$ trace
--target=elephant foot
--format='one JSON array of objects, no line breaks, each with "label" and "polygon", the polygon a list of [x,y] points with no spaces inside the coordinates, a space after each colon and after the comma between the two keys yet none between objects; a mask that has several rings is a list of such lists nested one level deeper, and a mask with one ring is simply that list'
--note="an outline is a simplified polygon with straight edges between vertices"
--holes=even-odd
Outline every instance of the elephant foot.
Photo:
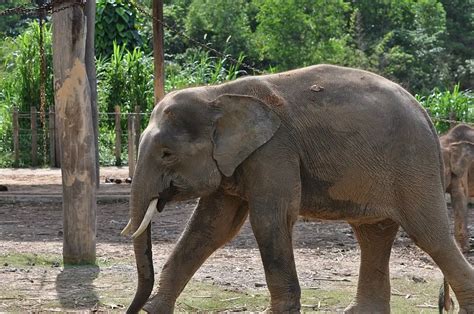
[{"label": "elephant foot", "polygon": [[288,301],[290,302],[284,302],[272,303],[271,307],[266,309],[265,312],[268,313],[300,313],[301,309],[300,303],[298,298],[298,300]]},{"label": "elephant foot", "polygon": [[466,307],[461,307],[459,310],[459,314],[474,314],[474,305]]},{"label": "elephant foot", "polygon": [[386,302],[381,302],[377,303],[373,301],[364,304],[359,302],[360,303],[354,303],[356,302],[351,303],[344,311],[344,313],[348,313],[352,314],[359,313],[390,313],[390,304]]},{"label": "elephant foot", "polygon": [[157,295],[147,302],[143,308],[144,311],[148,313],[171,314],[173,314],[174,310],[174,305],[159,299],[158,300]]}]

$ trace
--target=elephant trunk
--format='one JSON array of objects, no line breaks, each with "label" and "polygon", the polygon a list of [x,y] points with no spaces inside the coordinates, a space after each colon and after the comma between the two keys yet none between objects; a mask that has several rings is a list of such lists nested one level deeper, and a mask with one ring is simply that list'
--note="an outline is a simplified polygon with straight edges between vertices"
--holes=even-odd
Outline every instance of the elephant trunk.
[{"label": "elephant trunk", "polygon": [[[151,224],[146,224],[146,231],[133,238],[133,243],[135,256],[138,276],[138,286],[134,298],[127,311],[127,313],[138,313],[146,303],[153,289],[154,283],[154,272],[152,256],[151,229]],[[138,229],[142,222],[145,216],[147,206],[150,200],[149,199],[151,193],[146,193],[150,184],[144,184],[143,180],[138,174],[137,170],[133,179],[130,203],[130,229],[134,231]]]},{"label": "elephant trunk", "polygon": [[132,183],[130,203],[130,215],[131,219],[129,223],[122,233],[129,233],[133,232],[133,243],[138,275],[138,285],[136,293],[132,302],[126,313],[138,313],[146,303],[153,289],[154,283],[154,272],[152,256],[151,229],[151,221],[153,216],[157,211],[161,212],[167,201],[171,200],[175,194],[176,190],[171,181],[164,188],[164,182],[151,182],[150,177],[155,178],[163,178],[159,175],[144,175],[137,166]]},{"label": "elephant trunk", "polygon": [[151,232],[150,226],[148,226],[145,232],[136,238],[134,240],[134,249],[138,275],[138,286],[134,298],[127,311],[127,313],[138,313],[146,303],[153,289],[154,283],[154,273],[152,255]]}]

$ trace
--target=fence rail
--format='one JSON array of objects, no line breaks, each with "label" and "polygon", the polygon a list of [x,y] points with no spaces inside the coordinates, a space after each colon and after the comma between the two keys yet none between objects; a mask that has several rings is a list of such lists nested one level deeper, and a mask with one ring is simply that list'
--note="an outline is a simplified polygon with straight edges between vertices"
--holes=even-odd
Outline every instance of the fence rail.
[{"label": "fence rail", "polygon": [[[33,106],[29,112],[20,112],[17,106],[12,109],[12,154],[13,168],[28,166],[34,167],[48,165],[52,167],[60,167],[59,149],[55,117],[55,113],[51,110],[42,117],[40,112]],[[120,106],[115,106],[114,112],[99,112],[99,125],[101,129],[99,133],[99,152],[101,165],[108,165],[123,166],[128,165],[130,174],[133,174],[136,162],[140,134],[149,114],[141,112],[138,105],[133,112],[122,112]],[[474,125],[470,122],[457,121],[454,114],[450,114],[449,117],[443,118],[432,116],[431,119],[435,122],[449,123],[450,128],[459,123]]]},{"label": "fence rail", "polygon": [[[13,167],[28,166],[36,167],[40,165],[48,165],[51,167],[60,167],[59,150],[58,144],[55,111],[51,110],[42,117],[40,113],[35,107],[31,107],[30,112],[20,112],[17,106],[12,109],[12,125]],[[138,150],[139,139],[141,132],[145,113],[141,112],[139,106],[136,107],[134,112],[121,112],[120,106],[115,106],[114,112],[99,113],[99,125],[106,127],[112,131],[106,136],[113,135],[113,139],[104,140],[100,138],[107,135],[99,132],[99,141],[103,144],[106,142],[114,147],[106,147],[107,151],[114,159],[113,164],[117,166],[128,165],[130,174],[133,174]],[[123,155],[124,149],[126,150],[125,159]]]}]

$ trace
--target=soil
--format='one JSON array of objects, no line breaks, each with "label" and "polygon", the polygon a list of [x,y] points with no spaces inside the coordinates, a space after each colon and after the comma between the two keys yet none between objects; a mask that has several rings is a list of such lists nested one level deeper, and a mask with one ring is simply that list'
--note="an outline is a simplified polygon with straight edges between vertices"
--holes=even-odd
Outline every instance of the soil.
[{"label": "soil", "polygon": [[[102,302],[93,304],[79,301],[75,296],[75,291],[93,291],[96,295],[105,290],[128,296],[122,303],[126,304],[134,293],[136,279],[131,240],[119,234],[128,221],[128,204],[129,184],[104,184],[106,177],[121,178],[123,182],[128,176],[128,168],[106,168],[101,170],[101,184],[98,196],[97,221],[97,256],[100,267],[92,267],[76,269],[63,268],[56,261],[47,267],[18,266],[5,263],[0,266],[0,312],[12,310],[61,310],[67,308],[79,308],[93,310],[114,309],[113,305]],[[40,169],[2,169],[0,173],[0,184],[8,187],[8,191],[0,193],[0,256],[13,255],[42,255],[60,259],[62,251],[62,231],[61,181],[60,170]],[[294,228],[294,250],[301,287],[324,287],[338,281],[345,282],[356,287],[359,258],[359,250],[351,228],[344,222],[325,222],[300,220]],[[256,289],[266,289],[263,269],[255,240],[247,221],[238,236],[224,247],[215,252],[198,271],[193,278],[197,281],[209,283],[235,290]],[[407,278],[416,282],[431,281],[441,281],[442,273],[427,255],[417,248],[404,232],[400,231],[395,242],[390,265],[392,278]],[[168,204],[162,213],[155,218],[153,224],[153,247],[155,270],[159,272],[194,208],[196,200]],[[104,276],[109,276],[110,281],[95,282],[99,272]],[[474,249],[467,257],[474,265]],[[474,209],[470,209],[470,222],[474,221]],[[471,222],[470,232],[474,236],[474,227]],[[61,306],[46,304],[53,303],[58,300]],[[119,309],[124,304],[116,304]]]}]

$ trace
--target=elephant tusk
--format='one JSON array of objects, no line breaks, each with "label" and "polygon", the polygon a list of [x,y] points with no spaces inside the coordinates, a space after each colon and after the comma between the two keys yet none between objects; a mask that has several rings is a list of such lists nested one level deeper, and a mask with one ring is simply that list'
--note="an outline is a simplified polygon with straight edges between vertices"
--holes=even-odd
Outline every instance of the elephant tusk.
[{"label": "elephant tusk", "polygon": [[131,230],[131,219],[130,219],[125,227],[121,232],[120,234],[123,236],[130,234]]},{"label": "elephant tusk", "polygon": [[132,238],[134,238],[134,239],[143,233],[146,229],[150,223],[153,217],[156,212],[156,206],[158,202],[158,199],[153,199],[150,203],[148,207],[147,211],[138,229],[132,234]]}]

